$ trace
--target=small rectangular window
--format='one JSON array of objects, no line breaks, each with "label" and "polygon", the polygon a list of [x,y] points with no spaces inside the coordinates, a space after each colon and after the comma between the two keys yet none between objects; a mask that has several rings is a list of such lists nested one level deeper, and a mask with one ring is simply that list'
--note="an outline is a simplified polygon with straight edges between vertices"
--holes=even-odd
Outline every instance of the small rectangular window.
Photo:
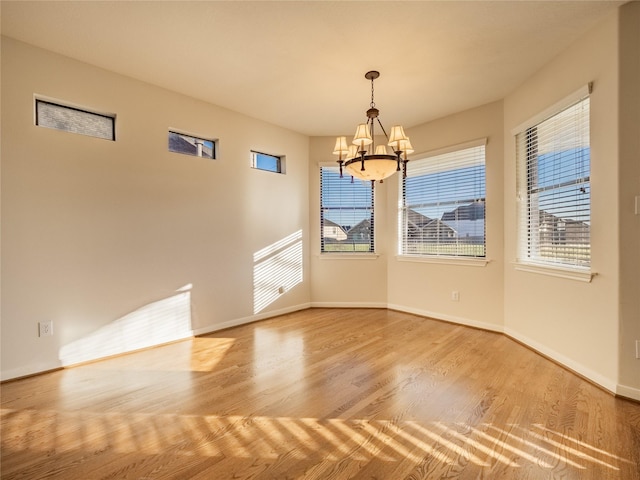
[{"label": "small rectangular window", "polygon": [[201,138],[194,136],[180,133],[170,130],[168,133],[168,150],[172,152],[211,159],[216,159],[216,141],[208,139]]},{"label": "small rectangular window", "polygon": [[254,151],[251,151],[252,168],[278,173],[284,173],[284,156],[272,155]]},{"label": "small rectangular window", "polygon": [[115,141],[115,116],[106,115],[77,108],[54,103],[47,101],[36,99],[36,125],[44,127]]}]

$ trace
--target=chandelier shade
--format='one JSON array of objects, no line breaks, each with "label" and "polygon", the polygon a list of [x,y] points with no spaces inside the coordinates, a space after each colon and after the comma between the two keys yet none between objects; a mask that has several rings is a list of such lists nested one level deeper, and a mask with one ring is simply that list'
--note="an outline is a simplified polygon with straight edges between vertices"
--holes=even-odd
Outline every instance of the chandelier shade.
[{"label": "chandelier shade", "polygon": [[[374,103],[374,80],[381,75],[376,71],[370,71],[365,74],[365,78],[371,81],[371,99],[370,108],[366,111],[367,121],[358,125],[351,145],[347,146],[347,142],[344,136],[337,137],[333,153],[338,156],[341,176],[344,168],[350,176],[363,180],[376,181],[381,182],[395,173],[402,170],[406,178],[406,171],[407,155],[414,151],[409,138],[405,133],[403,127],[399,125],[393,126],[389,137],[378,117],[379,112]],[[376,121],[387,139],[387,144],[393,151],[393,155],[389,154],[386,145],[375,145],[375,127]]]},{"label": "chandelier shade", "polygon": [[377,145],[375,149],[375,155],[386,155],[388,154],[387,149],[385,145]]},{"label": "chandelier shade", "polygon": [[395,150],[399,150],[401,145],[403,141],[409,141],[408,137],[405,135],[404,130],[402,126],[397,125],[392,127],[391,133],[389,139],[389,145]]},{"label": "chandelier shade", "polygon": [[373,139],[372,139],[370,130],[368,124],[360,124],[357,128],[354,136],[353,143],[358,146],[362,148],[373,143]]},{"label": "chandelier shade", "polygon": [[335,155],[346,155],[348,152],[349,147],[347,143],[346,138],[345,136],[341,136],[336,139],[336,142],[333,153]]}]

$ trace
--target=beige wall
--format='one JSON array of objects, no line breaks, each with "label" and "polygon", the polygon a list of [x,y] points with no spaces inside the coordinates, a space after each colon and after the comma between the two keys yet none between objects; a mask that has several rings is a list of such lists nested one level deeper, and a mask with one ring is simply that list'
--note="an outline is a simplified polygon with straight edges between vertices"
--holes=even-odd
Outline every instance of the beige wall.
[{"label": "beige wall", "polygon": [[620,121],[620,170],[619,183],[620,227],[620,356],[619,389],[621,394],[633,397],[633,391],[640,392],[640,359],[635,358],[635,342],[640,340],[640,212],[635,213],[635,198],[640,196],[640,1],[623,5],[620,15]]},{"label": "beige wall", "polygon": [[335,137],[313,137],[310,142],[310,177],[309,182],[311,195],[310,202],[310,216],[311,292],[312,306],[387,307],[387,267],[386,262],[387,250],[384,233],[388,228],[385,222],[385,215],[378,212],[384,212],[386,201],[386,193],[389,183],[376,184],[374,198],[375,219],[374,230],[376,255],[320,255],[320,164],[335,164],[336,157],[331,154],[335,141]]},{"label": "beige wall", "polygon": [[[580,373],[615,392],[617,383],[619,346],[618,341],[619,238],[618,163],[618,61],[617,14],[613,14],[542,69],[505,99],[504,117],[505,135],[505,265],[504,286],[506,332],[567,365]],[[592,219],[591,242],[592,270],[597,274],[591,283],[514,270],[513,262],[516,258],[516,199],[515,142],[510,130],[590,82],[594,83],[591,99],[591,155]]]},{"label": "beige wall", "polygon": [[[319,247],[318,184],[315,163],[329,159],[333,138],[316,138],[311,140],[311,211],[312,287],[312,301],[324,305],[374,304],[388,307],[495,330],[502,331],[612,391],[640,400],[640,361],[635,359],[635,340],[640,338],[640,218],[632,213],[635,196],[640,194],[639,127],[639,3],[630,3],[605,19],[503,100],[431,122],[408,131],[417,152],[426,152],[487,136],[487,263],[484,267],[398,261],[396,254],[398,180],[394,178],[376,187],[378,196],[376,219],[379,227],[383,218],[386,229],[378,228],[376,260],[318,260]],[[516,270],[516,197],[515,144],[512,129],[590,82],[595,82],[591,97],[592,189],[592,270],[597,274],[590,283]],[[452,290],[460,291],[460,303],[449,300]]]},{"label": "beige wall", "polygon": [[[400,261],[397,256],[397,239],[399,179],[388,183],[387,222],[390,227],[387,231],[388,285],[389,304],[393,308],[495,330],[502,330],[503,314],[503,289],[502,276],[503,232],[502,228],[503,200],[503,143],[502,102],[496,102],[406,130],[416,151],[412,157],[419,157],[421,153],[437,150],[486,137],[486,235],[488,263],[484,266],[476,266]],[[454,303],[451,299],[451,291],[459,291],[459,301]]]},{"label": "beige wall", "polygon": [[[416,152],[426,152],[487,137],[487,266],[473,266],[399,261],[396,255],[398,180],[395,176],[376,188],[376,255],[359,258],[320,258],[319,163],[332,161],[333,138],[308,137],[4,38],[2,45],[2,379],[58,367],[62,350],[135,316],[173,316],[166,300],[188,300],[189,329],[201,332],[311,305],[389,307],[499,331],[503,331],[611,390],[640,400],[640,360],[635,360],[635,340],[640,339],[640,219],[632,206],[640,190],[640,3],[632,1],[594,28],[502,100],[409,129]],[[515,144],[510,130],[587,83],[592,81],[592,265],[597,275],[588,283],[516,270]],[[262,310],[254,312],[255,254],[298,231],[302,242],[303,281]],[[117,114],[117,142],[108,142],[33,126],[33,93]],[[171,127],[220,138],[220,160],[208,161],[166,152],[166,130]],[[248,168],[250,148],[287,156],[287,174],[282,176]],[[37,338],[38,321],[54,320],[55,336]],[[460,292],[460,302],[449,300],[452,289]],[[189,283],[188,296],[176,291]]]},{"label": "beige wall", "polygon": [[[307,307],[310,299],[308,253],[308,137],[8,39],[2,40],[2,378],[9,378],[60,366],[60,351],[101,332],[106,343],[116,325],[121,330],[131,327],[123,324],[135,312],[153,325],[167,324],[176,313],[170,301],[188,283],[190,329],[200,332],[278,312]],[[254,253],[299,231],[303,245],[303,281],[254,315]],[[34,93],[106,112],[117,113],[117,142],[112,142],[34,126]],[[167,129],[171,127],[219,139],[219,159],[213,161],[167,152]],[[249,149],[286,156],[286,176],[250,168]],[[54,320],[54,337],[37,337],[37,323],[46,320]]]},{"label": "beige wall", "polygon": [[[422,153],[487,137],[487,230],[489,263],[482,267],[399,261],[397,257],[397,216],[399,176],[394,176],[375,186],[376,228],[376,255],[359,258],[319,255],[320,241],[319,194],[311,196],[311,240],[312,304],[318,306],[360,306],[387,307],[496,330],[502,330],[502,152],[503,146],[502,101],[490,104],[407,130],[417,153]],[[319,163],[335,161],[331,154],[335,138],[319,137],[311,139],[310,160],[312,164],[311,169],[310,192],[319,192]],[[450,299],[452,289],[460,292],[460,301],[453,303]]]}]

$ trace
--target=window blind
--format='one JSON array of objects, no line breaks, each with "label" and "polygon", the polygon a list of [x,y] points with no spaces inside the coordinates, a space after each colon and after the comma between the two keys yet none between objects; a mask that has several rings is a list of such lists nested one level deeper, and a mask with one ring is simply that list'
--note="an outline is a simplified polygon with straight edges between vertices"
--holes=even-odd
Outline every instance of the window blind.
[{"label": "window blind", "polygon": [[516,134],[518,190],[518,261],[528,263],[584,269],[590,267],[590,136],[589,131],[590,101],[587,93],[583,98],[534,125]]},{"label": "window blind", "polygon": [[374,190],[373,183],[357,180],[348,175],[341,177],[337,166],[321,166],[320,170],[321,192],[321,253],[328,253],[368,253],[374,253]]},{"label": "window blind", "polygon": [[486,257],[485,216],[485,148],[483,144],[411,161],[407,165],[407,177],[402,180],[399,222],[399,250],[401,255],[434,256]]}]

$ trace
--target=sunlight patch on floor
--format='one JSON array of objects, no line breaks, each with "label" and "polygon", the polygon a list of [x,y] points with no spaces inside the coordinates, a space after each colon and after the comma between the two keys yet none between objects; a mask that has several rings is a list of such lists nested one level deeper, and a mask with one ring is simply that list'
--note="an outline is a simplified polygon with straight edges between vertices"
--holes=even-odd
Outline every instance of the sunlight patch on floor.
[{"label": "sunlight patch on floor", "polygon": [[[458,463],[463,459],[480,467],[491,467],[499,463],[511,469],[532,465],[549,471],[558,465],[584,472],[592,463],[619,471],[616,461],[629,462],[606,451],[557,432],[535,425],[528,426],[510,425],[508,430],[489,424],[474,426],[459,423],[447,424],[440,422],[421,423],[416,421],[394,422],[386,420],[356,420],[254,416],[226,416],[208,415],[99,413],[66,411],[16,410],[6,408],[1,411],[3,432],[2,449],[7,455],[22,451],[59,452],[108,450],[120,454],[143,453],[149,455],[160,455],[179,444],[178,455],[274,459],[283,455],[303,459],[312,453],[332,461],[348,458],[354,461],[368,461],[374,458],[388,462],[412,462],[418,464],[428,457],[446,465]],[[542,435],[535,430],[544,430],[547,435]]]}]

